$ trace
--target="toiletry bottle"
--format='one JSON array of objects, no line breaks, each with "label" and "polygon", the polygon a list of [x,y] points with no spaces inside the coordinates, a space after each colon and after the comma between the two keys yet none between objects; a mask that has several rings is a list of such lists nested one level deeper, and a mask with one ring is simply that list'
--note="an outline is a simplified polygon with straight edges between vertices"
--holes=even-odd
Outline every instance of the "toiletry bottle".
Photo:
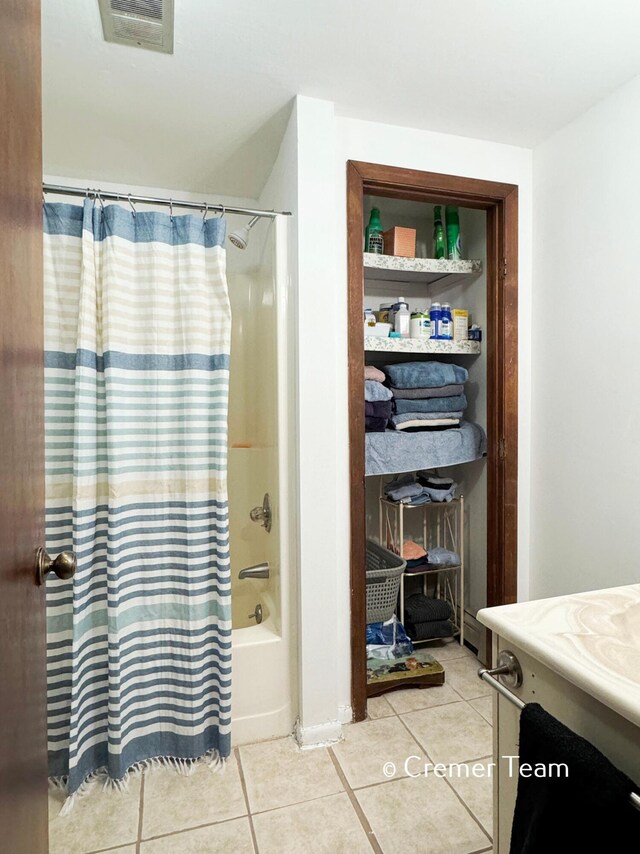
[{"label": "toiletry bottle", "polygon": [[399,309],[394,313],[394,325],[395,331],[400,333],[401,337],[406,338],[410,337],[410,322],[411,316],[408,307],[408,303],[402,302]]},{"label": "toiletry bottle", "polygon": [[430,308],[426,308],[423,312],[422,318],[421,333],[420,337],[423,339],[431,339],[431,329],[430,312]]},{"label": "toiletry bottle", "polygon": [[430,312],[431,339],[440,339],[441,311],[441,304],[438,302],[432,302]]},{"label": "toiletry bottle", "polygon": [[420,339],[422,336],[422,329],[423,315],[421,311],[417,310],[411,313],[410,326],[410,338],[415,339]]},{"label": "toiletry bottle", "polygon": [[449,303],[442,304],[441,313],[440,338],[444,340],[452,340],[453,336],[453,324],[452,311]]},{"label": "toiletry bottle", "polygon": [[446,244],[445,235],[442,218],[442,209],[440,205],[434,206],[434,257],[438,259],[446,257]]},{"label": "toiletry bottle", "polygon": [[371,211],[369,223],[365,230],[365,251],[370,253],[383,254],[384,250],[384,246],[382,228],[380,218],[380,212],[378,208],[374,207]]},{"label": "toiletry bottle", "polygon": [[448,256],[449,260],[460,260],[462,257],[459,218],[457,206],[448,206],[445,209],[447,242],[448,250]]},{"label": "toiletry bottle", "polygon": [[364,314],[364,320],[365,326],[371,327],[375,327],[376,323],[376,317],[373,311],[370,308],[366,308]]}]

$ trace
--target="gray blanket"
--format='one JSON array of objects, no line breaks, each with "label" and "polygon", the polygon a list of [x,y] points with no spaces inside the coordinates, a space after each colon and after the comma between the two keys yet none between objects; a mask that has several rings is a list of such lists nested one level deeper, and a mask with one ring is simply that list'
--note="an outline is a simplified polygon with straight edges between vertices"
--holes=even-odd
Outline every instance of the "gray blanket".
[{"label": "gray blanket", "polygon": [[423,468],[428,469],[449,466],[476,460],[486,455],[486,436],[484,430],[477,424],[463,421],[458,427],[437,431],[423,431],[416,433],[404,433],[400,431],[388,430],[383,433],[370,433],[365,436],[365,474],[369,476],[410,472]]}]

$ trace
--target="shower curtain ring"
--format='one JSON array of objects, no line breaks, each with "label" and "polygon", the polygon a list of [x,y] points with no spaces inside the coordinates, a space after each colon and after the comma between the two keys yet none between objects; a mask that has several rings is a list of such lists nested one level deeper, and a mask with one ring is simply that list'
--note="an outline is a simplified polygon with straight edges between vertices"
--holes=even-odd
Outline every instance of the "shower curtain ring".
[{"label": "shower curtain ring", "polygon": [[208,212],[208,204],[209,203],[205,202],[203,216],[203,222],[206,221],[206,217]]},{"label": "shower curtain ring", "polygon": [[173,222],[173,202],[171,198],[169,200],[170,216],[170,218]]},{"label": "shower curtain ring", "polygon": [[220,218],[223,218],[225,215],[226,210],[224,204],[221,204],[221,207]]},{"label": "shower curtain ring", "polygon": [[136,215],[136,210],[133,203],[131,196],[131,194],[128,194],[127,198],[132,211],[134,218]]},{"label": "shower curtain ring", "polygon": [[95,199],[99,202],[101,209],[102,212],[104,212],[104,203],[99,190],[95,190]]}]

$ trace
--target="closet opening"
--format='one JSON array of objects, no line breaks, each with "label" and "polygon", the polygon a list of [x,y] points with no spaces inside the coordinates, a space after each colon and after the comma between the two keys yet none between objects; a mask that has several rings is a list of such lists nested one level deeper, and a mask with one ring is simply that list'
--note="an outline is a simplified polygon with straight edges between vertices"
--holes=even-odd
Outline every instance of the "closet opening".
[{"label": "closet opening", "polygon": [[[355,722],[366,718],[367,698],[406,685],[442,684],[452,644],[463,644],[483,662],[489,661],[490,638],[474,617],[480,608],[517,601],[517,485],[518,417],[517,398],[518,188],[514,185],[353,161],[347,163],[351,559],[351,642],[352,706]],[[367,632],[367,625],[388,621],[394,613],[413,641],[412,672],[381,654],[380,667],[371,649],[390,640]],[[389,336],[387,306],[405,316],[395,324],[401,334]],[[436,221],[442,220],[444,259],[436,259]],[[463,248],[448,259],[447,236],[453,248],[458,224]],[[441,667],[427,666],[430,652],[435,660],[446,643]],[[373,239],[365,246],[365,228],[372,223]],[[457,487],[447,495],[452,480]]]}]

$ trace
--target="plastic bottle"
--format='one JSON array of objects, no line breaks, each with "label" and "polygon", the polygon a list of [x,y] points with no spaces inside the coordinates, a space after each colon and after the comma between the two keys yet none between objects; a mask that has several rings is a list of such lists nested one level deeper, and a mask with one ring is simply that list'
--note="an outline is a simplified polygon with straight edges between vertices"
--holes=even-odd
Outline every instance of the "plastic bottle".
[{"label": "plastic bottle", "polygon": [[448,256],[449,260],[458,260],[462,259],[460,230],[458,210],[457,206],[451,206],[447,205],[445,209],[446,225],[446,231],[448,251]]},{"label": "plastic bottle", "polygon": [[395,331],[400,333],[401,337],[406,338],[410,337],[410,324],[411,316],[408,308],[408,304],[403,302],[394,314],[394,325]]},{"label": "plastic bottle", "polygon": [[366,308],[364,314],[364,320],[365,326],[371,327],[375,327],[376,323],[376,317],[374,313],[370,308]]},{"label": "plastic bottle", "polygon": [[450,304],[444,303],[441,309],[441,320],[439,337],[444,340],[453,340],[453,323],[452,312]]},{"label": "plastic bottle", "polygon": [[413,339],[418,339],[422,338],[422,331],[423,315],[421,311],[416,311],[411,313],[410,326],[410,337]]},{"label": "plastic bottle", "polygon": [[447,254],[446,251],[446,241],[442,218],[442,209],[440,205],[434,206],[434,255],[436,259],[445,258]]},{"label": "plastic bottle", "polygon": [[440,302],[432,302],[430,310],[431,339],[439,339],[440,337],[441,315],[442,317],[441,306]]},{"label": "plastic bottle", "polygon": [[384,250],[384,243],[380,218],[380,213],[379,208],[375,207],[371,210],[369,223],[365,230],[365,252],[377,254],[383,254]]}]

